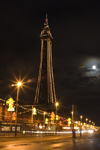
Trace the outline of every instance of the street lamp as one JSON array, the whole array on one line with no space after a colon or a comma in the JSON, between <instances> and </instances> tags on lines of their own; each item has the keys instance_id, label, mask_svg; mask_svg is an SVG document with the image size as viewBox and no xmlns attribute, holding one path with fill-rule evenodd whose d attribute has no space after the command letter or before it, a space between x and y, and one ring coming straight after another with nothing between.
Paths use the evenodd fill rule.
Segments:
<instances>
[{"instance_id":1,"label":"street lamp","mask_svg":"<svg viewBox=\"0 0 100 150\"><path fill-rule=\"evenodd\" d=\"M81 126L82 124L82 120L83 116L80 116L81 122Z\"/></svg>"},{"instance_id":2,"label":"street lamp","mask_svg":"<svg viewBox=\"0 0 100 150\"><path fill-rule=\"evenodd\" d=\"M83 116L80 116L81 121L80 124L80 137L82 134L81 132L82 128L82 120Z\"/></svg>"},{"instance_id":3,"label":"street lamp","mask_svg":"<svg viewBox=\"0 0 100 150\"><path fill-rule=\"evenodd\" d=\"M60 104L57 102L55 103L56 109L56 116L57 114L57 106Z\"/></svg>"},{"instance_id":4,"label":"street lamp","mask_svg":"<svg viewBox=\"0 0 100 150\"><path fill-rule=\"evenodd\" d=\"M71 115L72 113L72 124L74 120L73 119L74 119L73 116L74 112L72 110Z\"/></svg>"},{"instance_id":5,"label":"street lamp","mask_svg":"<svg viewBox=\"0 0 100 150\"><path fill-rule=\"evenodd\" d=\"M87 128L87 124L88 118L86 118L86 126Z\"/></svg>"},{"instance_id":6,"label":"street lamp","mask_svg":"<svg viewBox=\"0 0 100 150\"><path fill-rule=\"evenodd\" d=\"M87 125L88 118L86 118L86 123Z\"/></svg>"},{"instance_id":7,"label":"street lamp","mask_svg":"<svg viewBox=\"0 0 100 150\"><path fill-rule=\"evenodd\" d=\"M46 112L42 113L44 114L44 120L43 118L44 123L44 127L45 125L45 116Z\"/></svg>"},{"instance_id":8,"label":"street lamp","mask_svg":"<svg viewBox=\"0 0 100 150\"><path fill-rule=\"evenodd\" d=\"M59 105L59 103L57 102L55 103L56 109L56 130L57 128L57 108Z\"/></svg>"},{"instance_id":9,"label":"street lamp","mask_svg":"<svg viewBox=\"0 0 100 150\"><path fill-rule=\"evenodd\" d=\"M91 122L91 120L89 120L89 125Z\"/></svg>"},{"instance_id":10,"label":"street lamp","mask_svg":"<svg viewBox=\"0 0 100 150\"><path fill-rule=\"evenodd\" d=\"M72 134L73 138L76 137L75 135L74 122L74 111L71 112L72 116Z\"/></svg>"},{"instance_id":11,"label":"street lamp","mask_svg":"<svg viewBox=\"0 0 100 150\"><path fill-rule=\"evenodd\" d=\"M18 82L17 85L17 92L16 105L16 114L15 127L15 136L17 136L17 117L18 105L18 100L19 92L19 88L22 84L22 82Z\"/></svg>"}]
</instances>

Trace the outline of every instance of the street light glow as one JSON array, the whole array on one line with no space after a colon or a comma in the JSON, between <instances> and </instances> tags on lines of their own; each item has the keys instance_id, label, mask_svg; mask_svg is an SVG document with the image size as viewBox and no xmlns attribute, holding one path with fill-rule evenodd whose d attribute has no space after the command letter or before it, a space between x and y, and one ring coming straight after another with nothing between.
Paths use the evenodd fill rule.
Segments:
<instances>
[{"instance_id":1,"label":"street light glow","mask_svg":"<svg viewBox=\"0 0 100 150\"><path fill-rule=\"evenodd\" d=\"M73 111L71 113L73 116Z\"/></svg>"},{"instance_id":2,"label":"street light glow","mask_svg":"<svg viewBox=\"0 0 100 150\"><path fill-rule=\"evenodd\" d=\"M60 104L57 102L54 104L57 106Z\"/></svg>"},{"instance_id":3,"label":"street light glow","mask_svg":"<svg viewBox=\"0 0 100 150\"><path fill-rule=\"evenodd\" d=\"M20 83L19 81L17 84L18 87L22 85L21 81Z\"/></svg>"},{"instance_id":4,"label":"street light glow","mask_svg":"<svg viewBox=\"0 0 100 150\"><path fill-rule=\"evenodd\" d=\"M86 118L86 121L88 121L88 118Z\"/></svg>"},{"instance_id":5,"label":"street light glow","mask_svg":"<svg viewBox=\"0 0 100 150\"><path fill-rule=\"evenodd\" d=\"M83 117L84 116L80 116L81 120Z\"/></svg>"},{"instance_id":6,"label":"street light glow","mask_svg":"<svg viewBox=\"0 0 100 150\"><path fill-rule=\"evenodd\" d=\"M47 112L44 112L44 116L46 113Z\"/></svg>"}]
</instances>

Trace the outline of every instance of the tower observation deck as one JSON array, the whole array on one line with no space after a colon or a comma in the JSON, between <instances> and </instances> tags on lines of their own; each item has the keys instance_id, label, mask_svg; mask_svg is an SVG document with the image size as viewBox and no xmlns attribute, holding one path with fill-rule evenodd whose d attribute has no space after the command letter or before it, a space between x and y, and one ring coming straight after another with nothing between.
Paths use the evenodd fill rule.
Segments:
<instances>
[{"instance_id":1,"label":"tower observation deck","mask_svg":"<svg viewBox=\"0 0 100 150\"><path fill-rule=\"evenodd\" d=\"M56 97L54 81L53 71L52 58L52 38L53 40L52 33L51 34L49 26L47 16L47 14L46 17L43 30L42 30L40 35L41 43L41 49L40 60L40 64L38 78L36 90L34 104L43 104L52 103L56 102Z\"/></svg>"}]
</instances>

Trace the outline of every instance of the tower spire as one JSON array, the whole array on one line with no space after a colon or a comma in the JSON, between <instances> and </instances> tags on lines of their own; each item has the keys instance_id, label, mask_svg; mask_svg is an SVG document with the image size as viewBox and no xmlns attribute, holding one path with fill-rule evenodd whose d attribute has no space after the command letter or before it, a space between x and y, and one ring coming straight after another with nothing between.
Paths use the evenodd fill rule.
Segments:
<instances>
[{"instance_id":1,"label":"tower spire","mask_svg":"<svg viewBox=\"0 0 100 150\"><path fill-rule=\"evenodd\" d=\"M53 71L52 58L52 38L53 40L52 33L51 34L50 30L48 23L48 20L47 15L46 13L46 17L43 30L42 30L40 35L41 43L41 48L40 63L38 79L37 84L35 97L34 104L38 103L41 104L53 103L56 102L56 97L54 81Z\"/></svg>"},{"instance_id":2,"label":"tower spire","mask_svg":"<svg viewBox=\"0 0 100 150\"><path fill-rule=\"evenodd\" d=\"M45 21L48 22L48 15L46 13L46 17Z\"/></svg>"}]
</instances>

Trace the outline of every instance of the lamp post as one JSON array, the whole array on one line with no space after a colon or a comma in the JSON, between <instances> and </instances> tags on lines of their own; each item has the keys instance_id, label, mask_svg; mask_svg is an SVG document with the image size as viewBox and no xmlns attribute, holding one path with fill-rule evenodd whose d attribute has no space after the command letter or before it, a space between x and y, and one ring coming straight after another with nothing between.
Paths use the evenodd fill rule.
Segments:
<instances>
[{"instance_id":1,"label":"lamp post","mask_svg":"<svg viewBox=\"0 0 100 150\"><path fill-rule=\"evenodd\" d=\"M46 112L42 113L45 115L43 116L44 118L43 117L44 125L45 127L45 116Z\"/></svg>"},{"instance_id":2,"label":"lamp post","mask_svg":"<svg viewBox=\"0 0 100 150\"><path fill-rule=\"evenodd\" d=\"M91 122L91 120L89 120L89 125Z\"/></svg>"},{"instance_id":3,"label":"lamp post","mask_svg":"<svg viewBox=\"0 0 100 150\"><path fill-rule=\"evenodd\" d=\"M89 120L89 128L90 126L91 120Z\"/></svg>"},{"instance_id":4,"label":"lamp post","mask_svg":"<svg viewBox=\"0 0 100 150\"><path fill-rule=\"evenodd\" d=\"M81 122L81 127L82 125L82 120L83 116L80 116Z\"/></svg>"},{"instance_id":5,"label":"lamp post","mask_svg":"<svg viewBox=\"0 0 100 150\"><path fill-rule=\"evenodd\" d=\"M16 114L15 127L15 136L17 136L17 118L18 106L18 100L19 92L19 88L22 84L23 83L19 82L17 84L17 92L16 105Z\"/></svg>"},{"instance_id":6,"label":"lamp post","mask_svg":"<svg viewBox=\"0 0 100 150\"><path fill-rule=\"evenodd\" d=\"M34 126L34 130L35 128L35 115L37 115L36 108L35 107L33 108L32 106L33 110L33 114Z\"/></svg>"},{"instance_id":7,"label":"lamp post","mask_svg":"<svg viewBox=\"0 0 100 150\"><path fill-rule=\"evenodd\" d=\"M56 109L56 131L57 129L57 108L59 105L59 103L57 102L55 103Z\"/></svg>"},{"instance_id":8,"label":"lamp post","mask_svg":"<svg viewBox=\"0 0 100 150\"><path fill-rule=\"evenodd\" d=\"M82 120L83 116L80 116L80 121L81 119L80 124L80 137L82 135L82 131L81 133L82 127Z\"/></svg>"},{"instance_id":9,"label":"lamp post","mask_svg":"<svg viewBox=\"0 0 100 150\"><path fill-rule=\"evenodd\" d=\"M87 124L88 118L86 118L86 127L87 129Z\"/></svg>"},{"instance_id":10,"label":"lamp post","mask_svg":"<svg viewBox=\"0 0 100 150\"><path fill-rule=\"evenodd\" d=\"M76 137L75 135L74 122L74 112L73 111L71 112L72 116L72 136L73 138Z\"/></svg>"},{"instance_id":11,"label":"lamp post","mask_svg":"<svg viewBox=\"0 0 100 150\"><path fill-rule=\"evenodd\" d=\"M88 118L86 118L86 123L87 125Z\"/></svg>"},{"instance_id":12,"label":"lamp post","mask_svg":"<svg viewBox=\"0 0 100 150\"><path fill-rule=\"evenodd\" d=\"M73 117L74 112L73 111L71 112L72 116L72 125L73 123L74 119L73 121L74 118Z\"/></svg>"}]
</instances>

